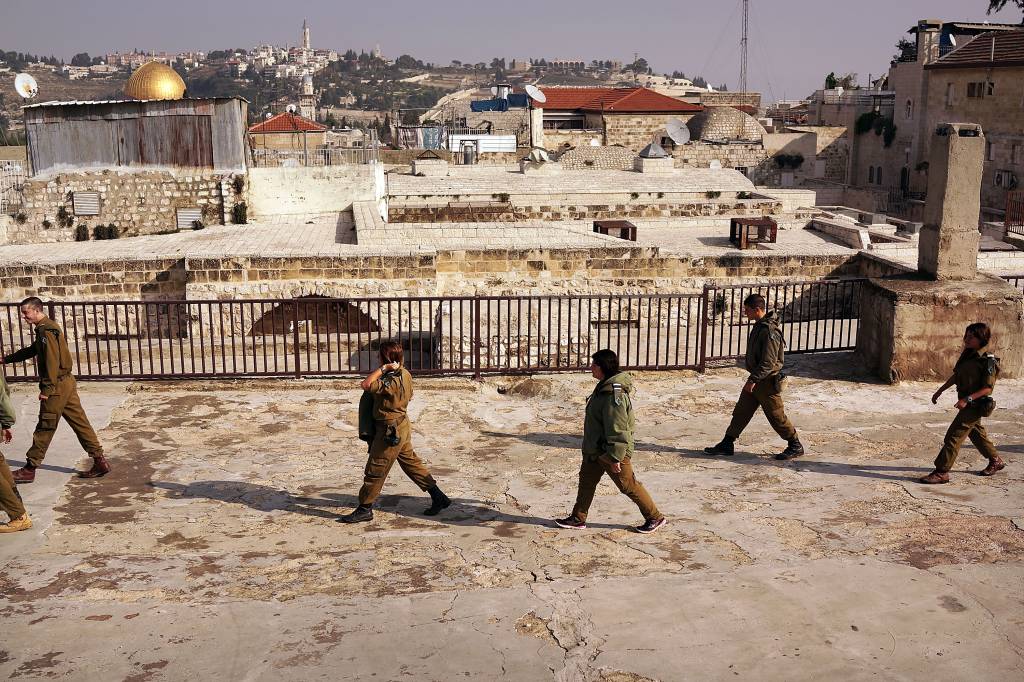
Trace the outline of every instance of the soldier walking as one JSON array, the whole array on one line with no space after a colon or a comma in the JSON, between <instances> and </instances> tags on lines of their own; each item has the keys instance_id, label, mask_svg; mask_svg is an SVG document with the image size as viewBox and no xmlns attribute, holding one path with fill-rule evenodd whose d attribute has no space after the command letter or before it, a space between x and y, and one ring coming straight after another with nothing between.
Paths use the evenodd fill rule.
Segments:
<instances>
[{"instance_id":1,"label":"soldier walking","mask_svg":"<svg viewBox=\"0 0 1024 682\"><path fill-rule=\"evenodd\" d=\"M776 460L788 460L804 454L804 449L799 440L796 430L786 416L782 399L784 354L784 344L778 314L774 311L766 311L766 299L758 294L751 294L743 301L745 317L754 322L749 332L745 360L746 370L750 373L732 413L732 419L721 442L704 450L708 454L728 456L734 455L734 444L760 406L772 427L787 443L785 450L776 456Z\"/></svg>"},{"instance_id":2,"label":"soldier walking","mask_svg":"<svg viewBox=\"0 0 1024 682\"><path fill-rule=\"evenodd\" d=\"M430 495L432 505L424 511L425 515L434 516L451 505L451 501L439 488L431 475L413 449L411 441L411 425L407 415L407 407L413 396L412 375L402 366L404 352L400 343L389 341L381 344L379 354L381 367L373 371L361 384L365 396L369 395L373 400L361 401L360 416L360 437L370 440L368 460L364 470L364 481L358 495L359 503L357 509L337 520L346 523L366 522L373 519L372 507L380 492L391 468L397 460L404 473L424 491ZM364 434L364 425L369 422L368 416L372 417L372 434ZM373 410L367 415L363 414L364 409Z\"/></svg>"},{"instance_id":3,"label":"soldier walking","mask_svg":"<svg viewBox=\"0 0 1024 682\"><path fill-rule=\"evenodd\" d=\"M628 373L620 371L617 355L609 349L603 349L592 355L591 375L599 381L586 403L581 463L577 498L571 514L567 518L555 520L557 526L568 529L585 529L588 512L598 485L604 474L608 474L619 490L636 504L644 518L644 523L634 529L641 533L652 533L668 522L643 485L635 477L631 463L634 447L633 435L635 420L631 403L632 379Z\"/></svg>"},{"instance_id":4,"label":"soldier walking","mask_svg":"<svg viewBox=\"0 0 1024 682\"><path fill-rule=\"evenodd\" d=\"M27 465L13 472L13 479L19 483L30 483L34 481L37 467L42 463L61 416L71 426L84 450L93 458L92 468L78 474L82 478L99 478L110 472L110 467L104 455L102 446L81 404L72 370L72 360L65 336L61 328L44 313L43 302L37 297L30 297L21 302L20 308L21 318L35 326L35 339L33 344L4 357L0 362L4 364L36 358L39 377L40 401L39 421L33 434L33 442L26 455Z\"/></svg>"},{"instance_id":5,"label":"soldier walking","mask_svg":"<svg viewBox=\"0 0 1024 682\"><path fill-rule=\"evenodd\" d=\"M949 473L957 458L961 446L965 438L969 438L981 454L988 460L988 465L978 475L991 476L1005 468L1005 464L998 454L981 422L982 418L990 416L996 405L991 397L999 372L998 358L982 351L990 341L991 331L987 324L979 322L968 326L963 337L964 348L954 368L952 376L932 395L932 401L935 405L945 390L956 385L958 399L954 406L958 411L946 433L943 445L934 463L935 470L918 481L927 484L944 484L949 482Z\"/></svg>"},{"instance_id":6,"label":"soldier walking","mask_svg":"<svg viewBox=\"0 0 1024 682\"><path fill-rule=\"evenodd\" d=\"M8 521L0 525L0 533L8 533L26 530L32 527L31 521L18 491L10 469L1 452L0 455L0 511L7 513ZM0 425L3 443L10 443L12 436L10 429L15 422L15 411L11 402L8 388L2 372L0 372Z\"/></svg>"}]
</instances>

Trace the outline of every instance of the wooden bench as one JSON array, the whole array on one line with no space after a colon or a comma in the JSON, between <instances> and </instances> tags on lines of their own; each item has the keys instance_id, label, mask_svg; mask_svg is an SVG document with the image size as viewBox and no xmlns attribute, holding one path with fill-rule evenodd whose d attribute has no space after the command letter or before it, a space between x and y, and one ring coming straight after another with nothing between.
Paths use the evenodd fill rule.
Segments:
<instances>
[{"instance_id":1,"label":"wooden bench","mask_svg":"<svg viewBox=\"0 0 1024 682\"><path fill-rule=\"evenodd\" d=\"M593 223L593 232L616 237L635 242L637 238L637 227L629 221L623 220L595 220ZM610 234L613 230L619 232L616 236Z\"/></svg>"},{"instance_id":2,"label":"wooden bench","mask_svg":"<svg viewBox=\"0 0 1024 682\"><path fill-rule=\"evenodd\" d=\"M729 241L739 249L747 249L758 243L776 243L778 226L775 220L766 217L758 218L732 218L730 222L730 234Z\"/></svg>"}]
</instances>

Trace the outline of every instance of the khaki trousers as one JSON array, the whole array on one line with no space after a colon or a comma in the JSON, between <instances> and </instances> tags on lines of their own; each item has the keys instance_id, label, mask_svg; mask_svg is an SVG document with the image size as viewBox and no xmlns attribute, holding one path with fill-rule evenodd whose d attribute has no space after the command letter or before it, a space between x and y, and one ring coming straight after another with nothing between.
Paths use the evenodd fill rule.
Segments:
<instances>
[{"instance_id":1,"label":"khaki trousers","mask_svg":"<svg viewBox=\"0 0 1024 682\"><path fill-rule=\"evenodd\" d=\"M15 483L13 479L11 471L1 452L0 454L0 511L5 511L11 520L22 517L26 511Z\"/></svg>"},{"instance_id":2,"label":"khaki trousers","mask_svg":"<svg viewBox=\"0 0 1024 682\"><path fill-rule=\"evenodd\" d=\"M766 378L756 384L752 393L742 391L732 413L732 420L726 431L726 435L734 440L738 438L760 406L769 423L779 436L788 441L797 438L797 432L786 416L782 398L782 380L777 374Z\"/></svg>"},{"instance_id":3,"label":"khaki trousers","mask_svg":"<svg viewBox=\"0 0 1024 682\"><path fill-rule=\"evenodd\" d=\"M423 463L414 451L411 442L411 424L406 418L396 427L400 441L398 445L390 446L384 442L387 429L385 425L378 422L374 439L371 443L367 463L364 470L364 481L359 493L359 505L364 506L372 505L379 495L391 468L396 460L403 471L420 489L425 491L437 484Z\"/></svg>"},{"instance_id":4,"label":"khaki trousers","mask_svg":"<svg viewBox=\"0 0 1024 682\"><path fill-rule=\"evenodd\" d=\"M69 424L86 453L93 457L103 456L103 450L96 433L90 423L79 398L76 382L73 376L67 375L58 380L55 392L44 401L40 401L39 420L35 429L31 446L26 454L29 466L36 467L42 463L61 417Z\"/></svg>"},{"instance_id":5,"label":"khaki trousers","mask_svg":"<svg viewBox=\"0 0 1024 682\"><path fill-rule=\"evenodd\" d=\"M946 433L943 445L935 461L935 468L940 471L947 472L951 470L958 456L960 448L965 438L969 438L981 454L989 460L997 458L998 454L985 429L981 422L982 416L980 407L972 405L961 410L954 418Z\"/></svg>"},{"instance_id":6,"label":"khaki trousers","mask_svg":"<svg viewBox=\"0 0 1024 682\"><path fill-rule=\"evenodd\" d=\"M584 455L579 474L579 483L577 499L572 514L577 520L585 522L598 485L603 475L607 474L622 493L631 499L638 507L645 520L658 519L663 517L645 488L636 478L628 457L621 462L621 472L615 473L611 468L611 464L599 459L593 459Z\"/></svg>"}]
</instances>

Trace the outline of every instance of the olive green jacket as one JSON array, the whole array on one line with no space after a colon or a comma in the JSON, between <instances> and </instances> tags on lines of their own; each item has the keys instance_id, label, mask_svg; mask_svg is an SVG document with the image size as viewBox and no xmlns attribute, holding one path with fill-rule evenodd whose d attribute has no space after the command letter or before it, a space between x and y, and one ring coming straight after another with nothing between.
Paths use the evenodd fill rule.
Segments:
<instances>
[{"instance_id":1,"label":"olive green jacket","mask_svg":"<svg viewBox=\"0 0 1024 682\"><path fill-rule=\"evenodd\" d=\"M595 459L605 454L619 462L631 457L634 451L633 433L635 426L635 421L630 396L633 386L631 375L625 372L621 372L598 383L586 404L582 450L584 456L590 459Z\"/></svg>"},{"instance_id":2,"label":"olive green jacket","mask_svg":"<svg viewBox=\"0 0 1024 682\"><path fill-rule=\"evenodd\" d=\"M768 312L753 325L749 333L745 359L745 366L750 375L748 381L756 383L777 374L782 370L784 362L784 344L779 317L774 310Z\"/></svg>"},{"instance_id":3,"label":"olive green jacket","mask_svg":"<svg viewBox=\"0 0 1024 682\"><path fill-rule=\"evenodd\" d=\"M0 426L4 429L10 429L16 421L15 410L12 403L9 390L5 379L1 371L0 373Z\"/></svg>"},{"instance_id":4,"label":"olive green jacket","mask_svg":"<svg viewBox=\"0 0 1024 682\"><path fill-rule=\"evenodd\" d=\"M38 369L40 394L48 396L55 392L58 379L71 373L72 367L72 357L64 334L60 327L48 317L45 317L36 324L34 343L5 357L3 362L10 363L23 361L36 357Z\"/></svg>"},{"instance_id":5,"label":"olive green jacket","mask_svg":"<svg viewBox=\"0 0 1024 682\"><path fill-rule=\"evenodd\" d=\"M998 359L988 353L982 353L973 349L965 349L957 361L953 373L959 399L963 399L983 388L993 388L999 375L999 368Z\"/></svg>"}]
</instances>

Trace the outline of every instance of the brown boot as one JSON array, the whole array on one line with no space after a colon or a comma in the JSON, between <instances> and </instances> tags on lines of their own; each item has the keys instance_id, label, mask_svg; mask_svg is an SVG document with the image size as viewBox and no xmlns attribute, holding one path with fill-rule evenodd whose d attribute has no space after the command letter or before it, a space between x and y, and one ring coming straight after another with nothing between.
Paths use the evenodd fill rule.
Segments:
<instances>
[{"instance_id":1,"label":"brown boot","mask_svg":"<svg viewBox=\"0 0 1024 682\"><path fill-rule=\"evenodd\" d=\"M11 519L8 523L0 524L0 533L6 533L17 532L27 530L32 527L32 523L27 513L16 519Z\"/></svg>"},{"instance_id":2,"label":"brown boot","mask_svg":"<svg viewBox=\"0 0 1024 682\"><path fill-rule=\"evenodd\" d=\"M12 477L15 482L19 484L25 484L34 482L35 478L36 467L27 466L17 469L12 472Z\"/></svg>"},{"instance_id":3,"label":"brown boot","mask_svg":"<svg viewBox=\"0 0 1024 682\"><path fill-rule=\"evenodd\" d=\"M950 480L948 472L936 470L928 475L919 479L919 483L930 484L946 484Z\"/></svg>"},{"instance_id":4,"label":"brown boot","mask_svg":"<svg viewBox=\"0 0 1024 682\"><path fill-rule=\"evenodd\" d=\"M100 455L93 458L93 464L91 469L85 472L79 473L79 477L88 479L101 477L109 473L111 469L107 461L103 455Z\"/></svg>"},{"instance_id":5,"label":"brown boot","mask_svg":"<svg viewBox=\"0 0 1024 682\"><path fill-rule=\"evenodd\" d=\"M998 458L991 459L985 469L979 472L979 476L991 476L1005 468L1005 462L997 457Z\"/></svg>"}]
</instances>

